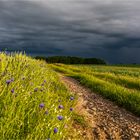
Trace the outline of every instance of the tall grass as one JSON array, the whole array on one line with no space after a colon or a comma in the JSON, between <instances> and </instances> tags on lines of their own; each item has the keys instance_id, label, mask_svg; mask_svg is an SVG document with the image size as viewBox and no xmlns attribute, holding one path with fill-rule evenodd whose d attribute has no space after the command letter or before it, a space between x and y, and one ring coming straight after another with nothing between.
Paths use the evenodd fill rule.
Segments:
<instances>
[{"instance_id":1,"label":"tall grass","mask_svg":"<svg viewBox=\"0 0 140 140\"><path fill-rule=\"evenodd\" d=\"M101 68L102 69L97 71L96 69L95 72L93 66L77 65L71 66L73 65L64 65L61 64L57 65L51 65L51 67L57 71L62 72L66 74L79 80L81 84L82 84L88 87L92 90L117 103L118 105L123 107L137 115L140 116L140 83L139 78L134 77L130 77L129 73L134 73L134 72L132 68L129 69L128 67L128 75L126 75L122 74L122 77L120 73L119 76L114 74L114 72L109 71L109 69L107 73L106 70L103 74L102 68L106 69L106 66L95 66L95 70L97 67L99 69ZM116 72L121 69L121 67L117 68L115 66ZM110 69L112 68L113 69L111 66ZM108 65L107 68L108 69Z\"/></svg>"},{"instance_id":2,"label":"tall grass","mask_svg":"<svg viewBox=\"0 0 140 140\"><path fill-rule=\"evenodd\" d=\"M74 101L70 100L71 94L67 90L59 81L57 74L48 67L45 62L41 61L34 60L30 58L25 55L19 54L7 55L3 53L0 53L0 139L25 139L29 140L36 139L49 139L56 140L63 139L67 136L67 132L66 125L69 125L72 112L72 108Z\"/></svg>"}]
</instances>

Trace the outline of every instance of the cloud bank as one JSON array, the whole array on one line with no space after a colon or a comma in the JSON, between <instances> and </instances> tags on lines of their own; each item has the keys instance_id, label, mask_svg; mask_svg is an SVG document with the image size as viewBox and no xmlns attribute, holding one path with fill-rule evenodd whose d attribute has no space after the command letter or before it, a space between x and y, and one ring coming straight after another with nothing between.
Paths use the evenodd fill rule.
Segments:
<instances>
[{"instance_id":1,"label":"cloud bank","mask_svg":"<svg viewBox=\"0 0 140 140\"><path fill-rule=\"evenodd\" d=\"M140 63L140 20L140 11L139 4L140 6L140 1L136 0L127 0L123 1L119 0L72 0L32 0L0 0L0 50L4 50L5 48L12 51L16 50L25 51L30 54L35 55L44 55L48 56L53 55L67 55L89 57L97 57L102 58L112 63Z\"/></svg>"}]
</instances>

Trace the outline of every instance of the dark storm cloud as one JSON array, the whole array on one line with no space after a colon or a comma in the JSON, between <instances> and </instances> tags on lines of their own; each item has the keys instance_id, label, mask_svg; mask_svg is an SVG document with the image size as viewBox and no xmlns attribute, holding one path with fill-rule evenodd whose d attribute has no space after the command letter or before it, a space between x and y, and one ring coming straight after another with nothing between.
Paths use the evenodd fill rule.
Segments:
<instances>
[{"instance_id":1,"label":"dark storm cloud","mask_svg":"<svg viewBox=\"0 0 140 140\"><path fill-rule=\"evenodd\" d=\"M25 0L27 1L21 0L20 1L14 0L2 0L0 3L0 49L17 50L25 51L30 54L47 55L69 55L91 57L96 57L103 58L110 62L135 62L140 63L139 52L140 54L140 15L139 17L140 12L139 8L140 2L137 0L127 0L123 1L117 0L105 0L107 1L99 0L85 0L87 1L79 0ZM130 58L129 54L132 53Z\"/></svg>"}]
</instances>

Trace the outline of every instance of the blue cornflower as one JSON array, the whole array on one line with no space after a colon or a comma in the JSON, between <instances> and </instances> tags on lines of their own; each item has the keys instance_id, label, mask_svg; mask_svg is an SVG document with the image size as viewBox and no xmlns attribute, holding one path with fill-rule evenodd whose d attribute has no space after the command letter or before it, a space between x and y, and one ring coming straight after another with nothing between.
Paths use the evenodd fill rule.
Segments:
<instances>
[{"instance_id":1,"label":"blue cornflower","mask_svg":"<svg viewBox=\"0 0 140 140\"><path fill-rule=\"evenodd\" d=\"M46 116L48 113L47 109L45 112Z\"/></svg>"},{"instance_id":2,"label":"blue cornflower","mask_svg":"<svg viewBox=\"0 0 140 140\"><path fill-rule=\"evenodd\" d=\"M8 85L13 81L10 80L6 80L6 84Z\"/></svg>"},{"instance_id":3,"label":"blue cornflower","mask_svg":"<svg viewBox=\"0 0 140 140\"><path fill-rule=\"evenodd\" d=\"M38 106L41 108L44 108L45 104L44 106L44 103L42 103Z\"/></svg>"},{"instance_id":4,"label":"blue cornflower","mask_svg":"<svg viewBox=\"0 0 140 140\"><path fill-rule=\"evenodd\" d=\"M63 109L64 108L63 105L59 105L58 107L59 109Z\"/></svg>"},{"instance_id":5,"label":"blue cornflower","mask_svg":"<svg viewBox=\"0 0 140 140\"><path fill-rule=\"evenodd\" d=\"M11 92L14 93L14 89L12 89Z\"/></svg>"},{"instance_id":6,"label":"blue cornflower","mask_svg":"<svg viewBox=\"0 0 140 140\"><path fill-rule=\"evenodd\" d=\"M23 77L22 80L25 80L25 77Z\"/></svg>"},{"instance_id":7,"label":"blue cornflower","mask_svg":"<svg viewBox=\"0 0 140 140\"><path fill-rule=\"evenodd\" d=\"M34 92L37 92L38 90L38 88L36 88L35 87Z\"/></svg>"},{"instance_id":8,"label":"blue cornflower","mask_svg":"<svg viewBox=\"0 0 140 140\"><path fill-rule=\"evenodd\" d=\"M70 100L74 100L74 96L73 98L71 95Z\"/></svg>"},{"instance_id":9,"label":"blue cornflower","mask_svg":"<svg viewBox=\"0 0 140 140\"><path fill-rule=\"evenodd\" d=\"M63 116L58 116L57 118L60 120L64 119L63 118Z\"/></svg>"},{"instance_id":10,"label":"blue cornflower","mask_svg":"<svg viewBox=\"0 0 140 140\"><path fill-rule=\"evenodd\" d=\"M73 108L70 108L70 111L73 111Z\"/></svg>"},{"instance_id":11,"label":"blue cornflower","mask_svg":"<svg viewBox=\"0 0 140 140\"><path fill-rule=\"evenodd\" d=\"M54 128L54 133L57 133L58 131L58 129L56 128Z\"/></svg>"}]
</instances>

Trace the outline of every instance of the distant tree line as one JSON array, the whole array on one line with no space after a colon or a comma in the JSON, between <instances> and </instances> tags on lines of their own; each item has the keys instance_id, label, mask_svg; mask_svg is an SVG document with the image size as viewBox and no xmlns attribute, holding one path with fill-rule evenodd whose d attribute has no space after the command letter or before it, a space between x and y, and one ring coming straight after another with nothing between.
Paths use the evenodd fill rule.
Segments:
<instances>
[{"instance_id":1,"label":"distant tree line","mask_svg":"<svg viewBox=\"0 0 140 140\"><path fill-rule=\"evenodd\" d=\"M78 57L64 56L54 56L50 57L36 56L35 59L40 59L43 60L41 59L45 60L47 63L57 63L72 64L104 64L105 66L106 62L104 60L95 58L84 58Z\"/></svg>"}]
</instances>

